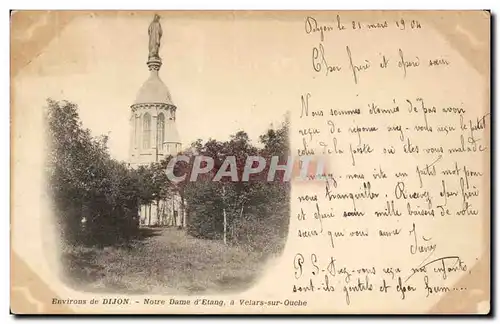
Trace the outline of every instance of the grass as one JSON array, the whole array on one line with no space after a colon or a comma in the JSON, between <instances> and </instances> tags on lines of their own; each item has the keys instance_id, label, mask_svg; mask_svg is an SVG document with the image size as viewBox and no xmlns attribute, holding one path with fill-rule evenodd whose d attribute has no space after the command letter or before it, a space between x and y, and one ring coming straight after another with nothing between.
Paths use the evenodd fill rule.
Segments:
<instances>
[{"instance_id":1,"label":"grass","mask_svg":"<svg viewBox=\"0 0 500 324\"><path fill-rule=\"evenodd\" d=\"M265 254L249 251L242 248L223 244L223 242L193 238L189 236L182 230L171 228L160 228L152 229L146 228L141 230L141 235L127 246L98 248L66 247L63 252L63 262L67 271L69 283L76 289L92 292L146 293L155 294L206 294L241 291L251 286L265 265Z\"/></svg>"}]
</instances>

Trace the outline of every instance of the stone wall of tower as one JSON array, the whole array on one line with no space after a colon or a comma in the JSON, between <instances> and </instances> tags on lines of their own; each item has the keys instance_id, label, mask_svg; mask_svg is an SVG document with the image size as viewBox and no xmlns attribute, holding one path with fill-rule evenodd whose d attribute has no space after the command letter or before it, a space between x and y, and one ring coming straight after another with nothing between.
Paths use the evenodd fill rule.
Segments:
<instances>
[{"instance_id":1,"label":"stone wall of tower","mask_svg":"<svg viewBox=\"0 0 500 324\"><path fill-rule=\"evenodd\" d=\"M181 149L181 143L176 139L169 138L170 128L175 126L175 107L164 103L158 103L154 104L135 104L131 106L130 129L130 156L129 161L132 166L147 165L153 162L160 161L169 155L177 155Z\"/></svg>"},{"instance_id":2,"label":"stone wall of tower","mask_svg":"<svg viewBox=\"0 0 500 324\"><path fill-rule=\"evenodd\" d=\"M148 205L141 205L139 213L141 226L175 226L186 227L186 214L185 207L182 203L181 195L175 194L166 199L162 200L157 203L152 203Z\"/></svg>"},{"instance_id":3,"label":"stone wall of tower","mask_svg":"<svg viewBox=\"0 0 500 324\"><path fill-rule=\"evenodd\" d=\"M177 134L175 122L175 113L176 107L165 103L158 103L154 104L135 104L131 106L130 129L130 155L129 162L132 167L145 166L155 162L160 161L169 155L176 156L181 150L181 144L177 138L169 138L169 134ZM186 211L179 193L175 193L171 196L158 202L140 206L139 212L140 226L175 226L186 227ZM144 123L147 118L150 123ZM145 136L149 136L146 141Z\"/></svg>"}]
</instances>

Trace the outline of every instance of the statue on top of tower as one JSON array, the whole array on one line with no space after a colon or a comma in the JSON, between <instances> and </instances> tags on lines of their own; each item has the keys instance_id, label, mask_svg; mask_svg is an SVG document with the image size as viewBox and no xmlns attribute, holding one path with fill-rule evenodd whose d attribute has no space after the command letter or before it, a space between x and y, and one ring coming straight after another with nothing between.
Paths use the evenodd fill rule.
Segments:
<instances>
[{"instance_id":1,"label":"statue on top of tower","mask_svg":"<svg viewBox=\"0 0 500 324\"><path fill-rule=\"evenodd\" d=\"M160 59L159 54L160 41L162 36L162 30L160 22L160 16L157 14L155 14L154 18L150 25L148 29L149 39L149 59Z\"/></svg>"}]
</instances>

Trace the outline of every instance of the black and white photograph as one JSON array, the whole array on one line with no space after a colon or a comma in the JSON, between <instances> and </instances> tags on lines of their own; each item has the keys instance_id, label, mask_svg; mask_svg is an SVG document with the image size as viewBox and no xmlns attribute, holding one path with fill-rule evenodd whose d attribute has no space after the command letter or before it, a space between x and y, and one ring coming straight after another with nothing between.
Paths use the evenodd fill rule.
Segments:
<instances>
[{"instance_id":1,"label":"black and white photograph","mask_svg":"<svg viewBox=\"0 0 500 324\"><path fill-rule=\"evenodd\" d=\"M200 138L183 145L180 134L188 133L201 121L217 122L217 115L209 119L210 107L194 106L188 112L174 102L175 96L162 79L163 74L168 75L169 66L194 64L187 59L175 61L170 55L161 54L179 50L169 49L169 23L163 27L159 14L154 14L148 27L143 18L130 17L138 27L143 25L143 41L128 50L143 54L144 59L134 62L149 74L128 107L118 107L112 114L123 114L103 121L107 125L129 130L129 137L111 130L99 136L87 128L79 113L84 107L85 98L74 98L83 103L79 105L69 98L64 100L48 99L46 104L47 132L49 146L47 164L47 185L53 201L56 221L62 240L62 261L65 280L75 288L93 292L203 294L220 293L244 289L253 283L268 258L278 258L286 241L289 218L289 183L276 178L272 183L258 177L247 182L240 181L248 156L280 157L283 161L289 154L287 114L278 119L262 120L261 135L254 129L222 120L207 129L222 128L233 133L224 138L213 138L211 133L199 133ZM185 160L177 162L170 170L183 173L189 172L190 178L178 182L168 178L168 163L178 156L184 156ZM129 144L129 154L126 160L114 159L109 146ZM213 101L224 100L226 83L222 80ZM227 176L214 179L218 171L231 173L233 166L237 179ZM94 88L96 99L105 88ZM92 114L101 109L114 109L101 104ZM199 167L198 174L193 175L193 163ZM111 78L118 88L122 79ZM195 157L210 159L211 166ZM137 84L144 80L130 80L126 83ZM235 162L224 167L226 158ZM117 125L127 117L128 123ZM122 67L126 75L128 63ZM191 126L190 120L200 120ZM191 89L185 88L182 92L189 93ZM195 88L190 96L197 96ZM187 98L179 102L190 102Z\"/></svg>"}]
</instances>

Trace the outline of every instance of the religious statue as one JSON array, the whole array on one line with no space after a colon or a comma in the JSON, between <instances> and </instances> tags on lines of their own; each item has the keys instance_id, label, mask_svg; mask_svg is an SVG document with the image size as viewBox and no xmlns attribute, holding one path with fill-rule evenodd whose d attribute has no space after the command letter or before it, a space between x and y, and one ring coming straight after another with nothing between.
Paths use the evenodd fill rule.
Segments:
<instances>
[{"instance_id":1,"label":"religious statue","mask_svg":"<svg viewBox=\"0 0 500 324\"><path fill-rule=\"evenodd\" d=\"M155 14L154 18L150 25L148 30L149 38L149 58L151 59L153 58L160 59L159 54L160 41L162 36L162 30L161 25L159 21L160 17L159 15Z\"/></svg>"}]
</instances>

